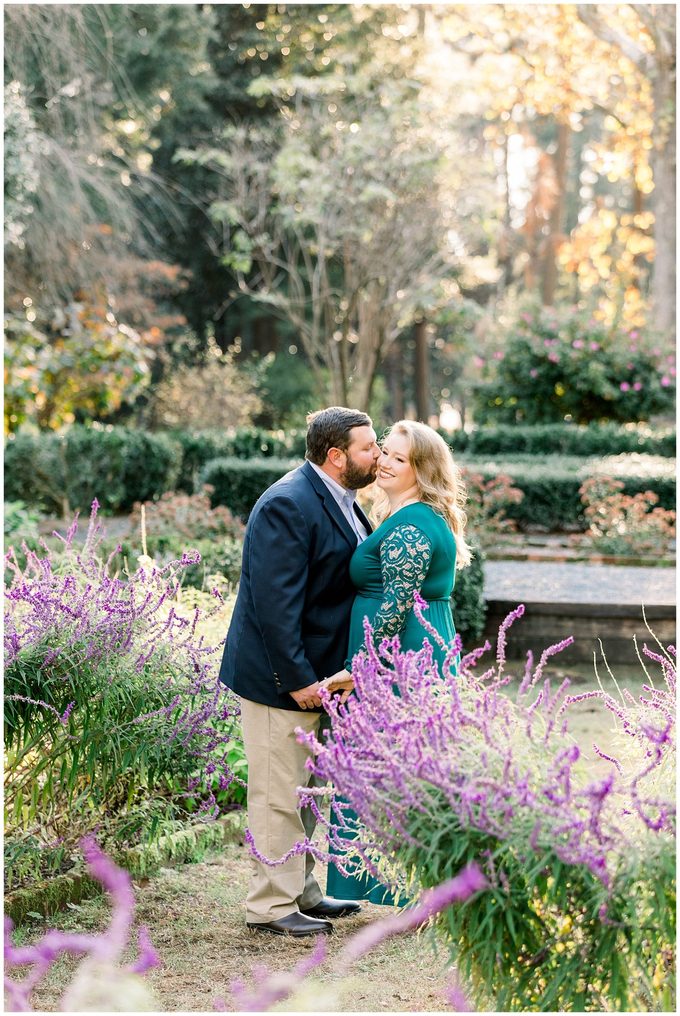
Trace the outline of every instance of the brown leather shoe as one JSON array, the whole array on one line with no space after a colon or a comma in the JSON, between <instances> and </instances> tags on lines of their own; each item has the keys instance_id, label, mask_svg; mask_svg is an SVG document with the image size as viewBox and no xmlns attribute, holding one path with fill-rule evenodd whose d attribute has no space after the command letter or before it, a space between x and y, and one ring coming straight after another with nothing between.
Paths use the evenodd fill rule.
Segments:
<instances>
[{"instance_id":1,"label":"brown leather shoe","mask_svg":"<svg viewBox=\"0 0 680 1016\"><path fill-rule=\"evenodd\" d=\"M281 935L289 935L295 937L300 937L317 934L328 934L332 932L332 926L328 920L319 920L301 913L297 912L271 922L261 923L246 922L248 928L255 931L261 931Z\"/></svg>"},{"instance_id":2,"label":"brown leather shoe","mask_svg":"<svg viewBox=\"0 0 680 1016\"><path fill-rule=\"evenodd\" d=\"M361 906L356 901L346 901L323 897L315 906L301 911L301 913L309 917L323 919L333 919L358 914L361 910Z\"/></svg>"}]
</instances>

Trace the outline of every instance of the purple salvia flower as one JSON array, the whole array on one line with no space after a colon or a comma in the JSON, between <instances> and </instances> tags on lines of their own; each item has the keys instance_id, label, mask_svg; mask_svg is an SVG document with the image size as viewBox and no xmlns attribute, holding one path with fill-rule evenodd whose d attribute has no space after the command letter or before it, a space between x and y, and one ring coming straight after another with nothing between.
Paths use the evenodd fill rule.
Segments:
<instances>
[{"instance_id":1,"label":"purple salvia flower","mask_svg":"<svg viewBox=\"0 0 680 1016\"><path fill-rule=\"evenodd\" d=\"M451 979L446 994L451 1010L455 1012L475 1012L476 1008L469 1000L461 985L456 973L452 972Z\"/></svg>"},{"instance_id":2,"label":"purple salvia flower","mask_svg":"<svg viewBox=\"0 0 680 1016\"><path fill-rule=\"evenodd\" d=\"M412 930L418 927L453 903L463 902L475 893L486 887L487 881L477 864L470 864L456 877L448 880L434 889L426 890L415 907L405 910L378 923L370 925L353 937L345 947L340 956L340 965L349 965L390 937Z\"/></svg>"},{"instance_id":3,"label":"purple salvia flower","mask_svg":"<svg viewBox=\"0 0 680 1016\"><path fill-rule=\"evenodd\" d=\"M253 971L253 977L258 986L254 992L249 993L241 979L232 981L230 986L233 999L241 1012L266 1012L274 1005L286 1000L299 988L301 981L322 964L326 958L327 952L326 941L320 937L309 956L300 960L290 972L270 973L264 965L258 965Z\"/></svg>"},{"instance_id":4,"label":"purple salvia flower","mask_svg":"<svg viewBox=\"0 0 680 1016\"><path fill-rule=\"evenodd\" d=\"M524 604L518 604L520 605L508 614L502 623L499 629L497 643L497 652L496 659L499 672L505 664L505 653L507 642L507 631L512 624L523 616L525 612L525 608Z\"/></svg>"}]
</instances>

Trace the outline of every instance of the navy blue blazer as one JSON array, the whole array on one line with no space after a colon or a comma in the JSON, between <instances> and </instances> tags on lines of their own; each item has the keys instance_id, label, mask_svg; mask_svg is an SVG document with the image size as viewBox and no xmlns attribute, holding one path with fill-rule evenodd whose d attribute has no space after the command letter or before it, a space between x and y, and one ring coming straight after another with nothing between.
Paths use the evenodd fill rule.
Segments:
<instances>
[{"instance_id":1,"label":"navy blue blazer","mask_svg":"<svg viewBox=\"0 0 680 1016\"><path fill-rule=\"evenodd\" d=\"M308 461L270 486L257 501L247 523L239 588L222 659L219 679L243 698L278 708L300 710L290 693L342 670L346 657L351 609L355 593L349 577L349 563L358 540L332 494ZM372 527L359 509L360 518L369 533Z\"/></svg>"}]
</instances>

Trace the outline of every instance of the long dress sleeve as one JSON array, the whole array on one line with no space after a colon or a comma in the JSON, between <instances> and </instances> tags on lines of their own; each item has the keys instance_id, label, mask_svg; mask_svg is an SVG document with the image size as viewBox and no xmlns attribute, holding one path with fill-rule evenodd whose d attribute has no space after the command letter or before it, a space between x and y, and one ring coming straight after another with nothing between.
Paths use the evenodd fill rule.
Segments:
<instances>
[{"instance_id":1,"label":"long dress sleeve","mask_svg":"<svg viewBox=\"0 0 680 1016\"><path fill-rule=\"evenodd\" d=\"M423 530L412 524L402 524L394 527L380 544L380 559L383 589L383 599L373 621L373 643L377 647L384 638L397 635L402 631L414 601L414 592L420 591L428 571L432 557L432 543Z\"/></svg>"}]
</instances>

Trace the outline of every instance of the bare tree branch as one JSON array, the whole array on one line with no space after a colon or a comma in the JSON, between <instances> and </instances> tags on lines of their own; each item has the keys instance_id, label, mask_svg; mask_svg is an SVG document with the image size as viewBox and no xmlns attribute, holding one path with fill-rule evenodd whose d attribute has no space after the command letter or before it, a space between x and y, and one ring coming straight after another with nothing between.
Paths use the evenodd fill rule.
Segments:
<instances>
[{"instance_id":1,"label":"bare tree branch","mask_svg":"<svg viewBox=\"0 0 680 1016\"><path fill-rule=\"evenodd\" d=\"M619 49L622 54L627 58L647 77L652 77L654 68L652 57L628 35L618 28L614 27L604 20L596 5L578 4L577 10L580 20L601 40Z\"/></svg>"}]
</instances>

